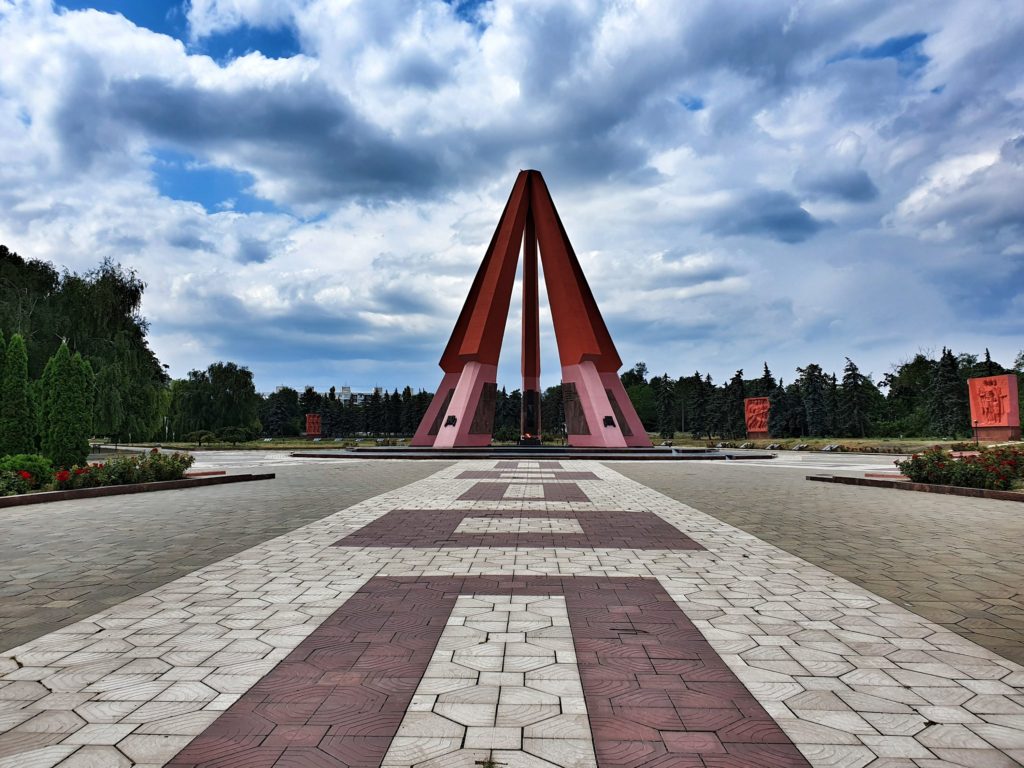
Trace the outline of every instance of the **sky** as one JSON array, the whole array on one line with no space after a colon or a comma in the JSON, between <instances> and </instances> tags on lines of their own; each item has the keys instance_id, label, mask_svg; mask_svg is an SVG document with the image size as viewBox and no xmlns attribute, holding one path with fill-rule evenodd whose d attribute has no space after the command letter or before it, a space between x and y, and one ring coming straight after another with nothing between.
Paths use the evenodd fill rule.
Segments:
<instances>
[{"instance_id":1,"label":"sky","mask_svg":"<svg viewBox=\"0 0 1024 768\"><path fill-rule=\"evenodd\" d=\"M789 2L736 0L275 0L0 0L0 241L23 256L84 272L107 256L137 271L147 285L144 307L154 350L176 378L219 359L247 365L262 392L279 386L437 387L437 363L519 168L542 171L625 366L644 360L652 373L759 376L763 362L788 382L810 361L840 373L847 356L876 378L919 351L983 352L1008 365L1024 345L1024 6L1019 0ZM510 315L498 385L519 386L518 293ZM545 306L542 337L544 386L559 382L556 348Z\"/></svg>"}]
</instances>

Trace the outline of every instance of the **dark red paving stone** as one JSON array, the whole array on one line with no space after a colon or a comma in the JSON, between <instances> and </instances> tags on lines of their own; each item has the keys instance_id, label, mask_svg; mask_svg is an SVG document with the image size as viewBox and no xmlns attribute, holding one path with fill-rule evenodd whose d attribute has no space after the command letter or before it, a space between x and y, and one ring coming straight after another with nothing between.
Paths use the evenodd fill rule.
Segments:
<instances>
[{"instance_id":1,"label":"dark red paving stone","mask_svg":"<svg viewBox=\"0 0 1024 768\"><path fill-rule=\"evenodd\" d=\"M269 673L174 758L171 768L262 768L378 768L402 720L459 594L564 595L599 768L650 766L660 768L772 766L808 768L807 761L730 670L655 579L634 578L497 576L493 577L374 577ZM655 662L675 662L680 672L656 671Z\"/></svg>"},{"instance_id":2,"label":"dark red paving stone","mask_svg":"<svg viewBox=\"0 0 1024 768\"><path fill-rule=\"evenodd\" d=\"M522 501L575 502L590 502L589 498L575 482L565 482L555 483L538 481L532 485L541 485L543 489L543 495L539 497L526 497L511 499L506 499L506 492L511 483L507 482L478 482L460 496L458 500L469 501L503 501L507 500Z\"/></svg>"},{"instance_id":3,"label":"dark red paving stone","mask_svg":"<svg viewBox=\"0 0 1024 768\"><path fill-rule=\"evenodd\" d=\"M507 479L511 471L519 475L516 479L522 481L522 475L526 476L527 481L532 480L539 483L545 480L563 480L567 481L590 480L600 481L600 477L591 471L551 470L467 470L460 473L455 479L495 480Z\"/></svg>"},{"instance_id":4,"label":"dark red paving stone","mask_svg":"<svg viewBox=\"0 0 1024 768\"><path fill-rule=\"evenodd\" d=\"M669 752L699 754L727 753L725 748L715 733L704 731L693 731L688 732L668 731L662 733L662 738Z\"/></svg>"},{"instance_id":5,"label":"dark red paving stone","mask_svg":"<svg viewBox=\"0 0 1024 768\"><path fill-rule=\"evenodd\" d=\"M543 511L394 510L336 542L333 546L425 548L482 547L557 547L680 550L702 550L702 546L656 515L645 511L628 512L608 511ZM507 532L503 533L455 533L464 518L485 518L572 519L578 522L584 533ZM628 623L635 617L650 624L654 619L640 612L637 606L617 605L611 615L607 606L598 603L595 607L597 617L617 624ZM616 648L622 648L621 632L608 632Z\"/></svg>"},{"instance_id":6,"label":"dark red paving stone","mask_svg":"<svg viewBox=\"0 0 1024 768\"><path fill-rule=\"evenodd\" d=\"M508 460L502 460L495 463L496 469L514 470L521 469L525 470L532 469L532 467L523 467L524 462ZM537 463L541 469L562 469L561 463L557 461L541 461L539 462L527 462L530 463Z\"/></svg>"}]
</instances>

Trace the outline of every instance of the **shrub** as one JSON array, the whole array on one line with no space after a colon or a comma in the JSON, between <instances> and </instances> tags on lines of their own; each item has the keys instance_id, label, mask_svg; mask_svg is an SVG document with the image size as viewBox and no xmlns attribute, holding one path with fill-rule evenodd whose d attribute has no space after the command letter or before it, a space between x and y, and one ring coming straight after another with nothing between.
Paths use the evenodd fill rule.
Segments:
<instances>
[{"instance_id":1,"label":"shrub","mask_svg":"<svg viewBox=\"0 0 1024 768\"><path fill-rule=\"evenodd\" d=\"M49 482L53 472L51 463L46 457L33 454L17 454L3 457L0 461L0 471L6 471L18 473L28 486L26 490L35 490Z\"/></svg>"},{"instance_id":2,"label":"shrub","mask_svg":"<svg viewBox=\"0 0 1024 768\"><path fill-rule=\"evenodd\" d=\"M909 460L895 462L897 466L911 481L917 482L996 490L1007 490L1013 487L1015 481L1024 477L1024 449L1012 447L982 448L978 455L955 459L939 445L912 456Z\"/></svg>"},{"instance_id":3,"label":"shrub","mask_svg":"<svg viewBox=\"0 0 1024 768\"><path fill-rule=\"evenodd\" d=\"M27 493L30 489L29 483L17 471L7 470L0 470L0 496L6 496Z\"/></svg>"},{"instance_id":4,"label":"shrub","mask_svg":"<svg viewBox=\"0 0 1024 768\"><path fill-rule=\"evenodd\" d=\"M147 454L112 458L104 464L77 466L70 469L58 471L55 476L56 485L60 490L182 479L186 471L194 462L194 457L183 453L163 454L155 449Z\"/></svg>"}]
</instances>

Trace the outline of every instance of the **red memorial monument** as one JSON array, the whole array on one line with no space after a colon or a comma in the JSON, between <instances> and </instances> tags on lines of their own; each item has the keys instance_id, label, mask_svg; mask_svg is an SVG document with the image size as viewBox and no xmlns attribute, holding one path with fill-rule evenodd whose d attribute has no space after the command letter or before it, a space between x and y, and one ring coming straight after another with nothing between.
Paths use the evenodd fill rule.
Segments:
<instances>
[{"instance_id":1,"label":"red memorial monument","mask_svg":"<svg viewBox=\"0 0 1024 768\"><path fill-rule=\"evenodd\" d=\"M748 439L765 439L769 437L768 422L770 407L770 401L768 397L753 397L744 399L744 407L747 435Z\"/></svg>"},{"instance_id":2,"label":"red memorial monument","mask_svg":"<svg viewBox=\"0 0 1024 768\"><path fill-rule=\"evenodd\" d=\"M439 364L445 374L411 444L439 448L487 446L491 440L495 408L497 367L520 254L523 253L522 396L521 431L523 442L538 442L542 426L540 422L540 353L538 275L538 249L543 269L561 367L566 429L570 446L607 448L648 447L652 445L617 375L622 364L556 210L542 175L534 169L520 172Z\"/></svg>"},{"instance_id":3,"label":"red memorial monument","mask_svg":"<svg viewBox=\"0 0 1024 768\"><path fill-rule=\"evenodd\" d=\"M978 440L1020 440L1021 434L1018 394L1018 383L1016 374L1009 374L968 379L971 419Z\"/></svg>"},{"instance_id":4,"label":"red memorial monument","mask_svg":"<svg viewBox=\"0 0 1024 768\"><path fill-rule=\"evenodd\" d=\"M321 437L321 414L308 413L310 414L306 414L306 435L309 437Z\"/></svg>"}]
</instances>

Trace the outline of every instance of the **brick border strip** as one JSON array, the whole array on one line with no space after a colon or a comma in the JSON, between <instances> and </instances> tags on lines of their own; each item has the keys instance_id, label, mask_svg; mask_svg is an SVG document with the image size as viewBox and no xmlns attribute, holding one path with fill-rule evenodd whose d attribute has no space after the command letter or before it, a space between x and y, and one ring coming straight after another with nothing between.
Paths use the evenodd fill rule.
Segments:
<instances>
[{"instance_id":1,"label":"brick border strip","mask_svg":"<svg viewBox=\"0 0 1024 768\"><path fill-rule=\"evenodd\" d=\"M25 494L13 496L0 497L0 509L21 506L61 501L170 490L273 479L277 476L274 472L265 474L243 474L208 477L196 477L170 481L158 481L143 483Z\"/></svg>"},{"instance_id":2,"label":"brick border strip","mask_svg":"<svg viewBox=\"0 0 1024 768\"><path fill-rule=\"evenodd\" d=\"M697 551L706 549L667 521L649 511L592 511L482 510L436 510L402 509L390 511L336 542L331 546L351 547L446 548L471 547L601 548L649 550ZM502 519L517 518L542 520L549 519L577 520L584 533L509 532L491 533L455 533L465 518Z\"/></svg>"},{"instance_id":3,"label":"brick border strip","mask_svg":"<svg viewBox=\"0 0 1024 768\"><path fill-rule=\"evenodd\" d=\"M999 500L1024 502L1024 493L1011 491L1004 491L970 488L895 480L884 480L841 476L811 475L806 476L805 480L851 485L933 493Z\"/></svg>"},{"instance_id":4,"label":"brick border strip","mask_svg":"<svg viewBox=\"0 0 1024 768\"><path fill-rule=\"evenodd\" d=\"M497 576L373 577L269 672L169 761L165 768L375 768L380 766L409 706L460 594L564 596L598 768L636 768L643 766L726 768L811 768L807 760L655 578L634 577Z\"/></svg>"}]
</instances>

